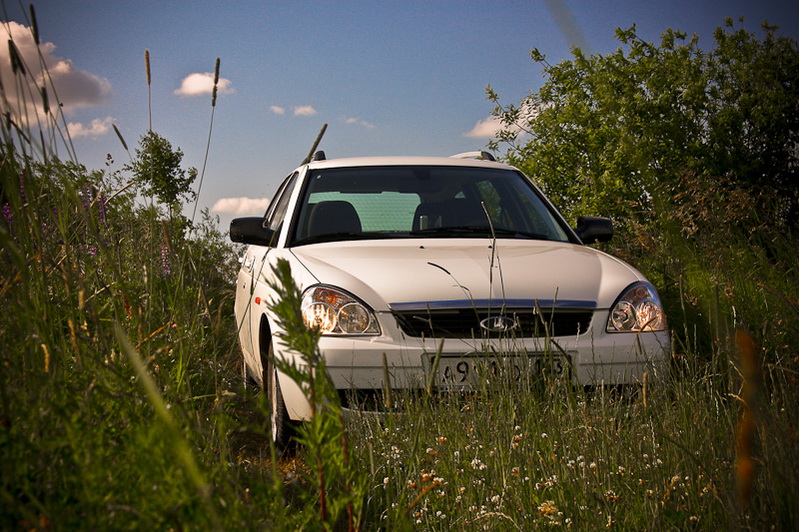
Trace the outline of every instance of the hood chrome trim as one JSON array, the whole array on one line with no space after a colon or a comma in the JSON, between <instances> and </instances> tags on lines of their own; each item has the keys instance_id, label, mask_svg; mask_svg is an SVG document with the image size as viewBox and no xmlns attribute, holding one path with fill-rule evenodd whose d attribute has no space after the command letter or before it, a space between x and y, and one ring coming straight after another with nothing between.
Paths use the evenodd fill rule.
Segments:
<instances>
[{"instance_id":1,"label":"hood chrome trim","mask_svg":"<svg viewBox=\"0 0 799 532\"><path fill-rule=\"evenodd\" d=\"M596 309L597 305L595 301L575 300L531 299L508 299L504 300L480 299L475 300L464 299L461 300L403 302L388 303L389 308L393 311L439 310L473 308L477 309L524 308L541 308Z\"/></svg>"}]
</instances>

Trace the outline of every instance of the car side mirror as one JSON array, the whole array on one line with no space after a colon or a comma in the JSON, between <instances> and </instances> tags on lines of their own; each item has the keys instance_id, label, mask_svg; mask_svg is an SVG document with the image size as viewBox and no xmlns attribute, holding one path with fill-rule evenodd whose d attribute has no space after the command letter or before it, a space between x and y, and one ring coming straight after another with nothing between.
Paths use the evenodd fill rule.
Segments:
<instances>
[{"instance_id":1,"label":"car side mirror","mask_svg":"<svg viewBox=\"0 0 799 532\"><path fill-rule=\"evenodd\" d=\"M613 233L613 228L612 221L606 217L586 216L580 216L577 221L577 227L574 229L578 236L584 244L591 244L599 242L605 242L611 240Z\"/></svg>"},{"instance_id":2,"label":"car side mirror","mask_svg":"<svg viewBox=\"0 0 799 532\"><path fill-rule=\"evenodd\" d=\"M274 230L264 227L265 222L265 218L261 217L246 217L242 218L233 219L230 224L230 239L234 242L272 247L277 235Z\"/></svg>"}]
</instances>

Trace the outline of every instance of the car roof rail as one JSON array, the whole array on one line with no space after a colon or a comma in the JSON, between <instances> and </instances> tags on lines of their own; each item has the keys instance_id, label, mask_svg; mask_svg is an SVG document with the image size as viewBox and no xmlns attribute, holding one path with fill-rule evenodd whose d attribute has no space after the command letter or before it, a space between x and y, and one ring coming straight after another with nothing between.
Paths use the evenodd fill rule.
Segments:
<instances>
[{"instance_id":1,"label":"car roof rail","mask_svg":"<svg viewBox=\"0 0 799 532\"><path fill-rule=\"evenodd\" d=\"M489 152L484 150L480 150L476 151L473 151L456 154L451 156L451 158L464 159L475 159L489 161L496 161L495 157Z\"/></svg>"}]
</instances>

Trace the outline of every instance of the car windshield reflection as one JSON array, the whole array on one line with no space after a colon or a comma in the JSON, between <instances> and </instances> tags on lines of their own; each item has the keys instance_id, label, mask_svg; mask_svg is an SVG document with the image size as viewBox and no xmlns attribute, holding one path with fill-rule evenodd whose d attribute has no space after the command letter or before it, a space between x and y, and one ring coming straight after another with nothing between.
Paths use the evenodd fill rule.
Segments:
<instances>
[{"instance_id":1,"label":"car windshield reflection","mask_svg":"<svg viewBox=\"0 0 799 532\"><path fill-rule=\"evenodd\" d=\"M400 167L369 167L314 169L307 181L294 222L290 246L345 240L403 238L506 238L569 242L569 233L562 222L521 174L512 170L439 166L418 167L404 166Z\"/></svg>"}]
</instances>

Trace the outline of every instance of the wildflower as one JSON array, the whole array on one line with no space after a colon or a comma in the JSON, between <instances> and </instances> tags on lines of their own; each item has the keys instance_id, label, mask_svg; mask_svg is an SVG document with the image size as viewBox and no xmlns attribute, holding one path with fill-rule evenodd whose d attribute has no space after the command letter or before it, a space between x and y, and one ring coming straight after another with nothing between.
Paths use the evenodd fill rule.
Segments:
<instances>
[{"instance_id":1,"label":"wildflower","mask_svg":"<svg viewBox=\"0 0 799 532\"><path fill-rule=\"evenodd\" d=\"M90 190L88 186L83 186L81 190L80 196L84 211L89 213L90 207Z\"/></svg>"},{"instance_id":2,"label":"wildflower","mask_svg":"<svg viewBox=\"0 0 799 532\"><path fill-rule=\"evenodd\" d=\"M546 439L548 438L548 434L546 433L542 433L541 436L542 439Z\"/></svg>"},{"instance_id":3,"label":"wildflower","mask_svg":"<svg viewBox=\"0 0 799 532\"><path fill-rule=\"evenodd\" d=\"M98 207L99 222L105 226L107 218L107 208L104 194L101 190L97 197Z\"/></svg>"},{"instance_id":4,"label":"wildflower","mask_svg":"<svg viewBox=\"0 0 799 532\"><path fill-rule=\"evenodd\" d=\"M27 205L27 200L25 191L25 187L23 177L24 176L20 175L20 186L19 188L20 192L20 196L21 202L23 206Z\"/></svg>"},{"instance_id":5,"label":"wildflower","mask_svg":"<svg viewBox=\"0 0 799 532\"><path fill-rule=\"evenodd\" d=\"M164 275L171 275L171 267L169 255L169 249L166 243L161 245L161 253L162 271Z\"/></svg>"},{"instance_id":6,"label":"wildflower","mask_svg":"<svg viewBox=\"0 0 799 532\"><path fill-rule=\"evenodd\" d=\"M473 469L480 470L484 470L488 467L480 460L481 459L475 458L470 463Z\"/></svg>"},{"instance_id":7,"label":"wildflower","mask_svg":"<svg viewBox=\"0 0 799 532\"><path fill-rule=\"evenodd\" d=\"M553 475L541 483L536 483L535 485L536 489L548 488L556 484L557 482L557 475Z\"/></svg>"},{"instance_id":8,"label":"wildflower","mask_svg":"<svg viewBox=\"0 0 799 532\"><path fill-rule=\"evenodd\" d=\"M443 436L439 436L436 441L440 444L446 443L448 440L447 438Z\"/></svg>"},{"instance_id":9,"label":"wildflower","mask_svg":"<svg viewBox=\"0 0 799 532\"><path fill-rule=\"evenodd\" d=\"M545 502L538 506L539 512L543 515L552 515L558 513L558 508L555 506L554 501L549 500Z\"/></svg>"}]
</instances>

